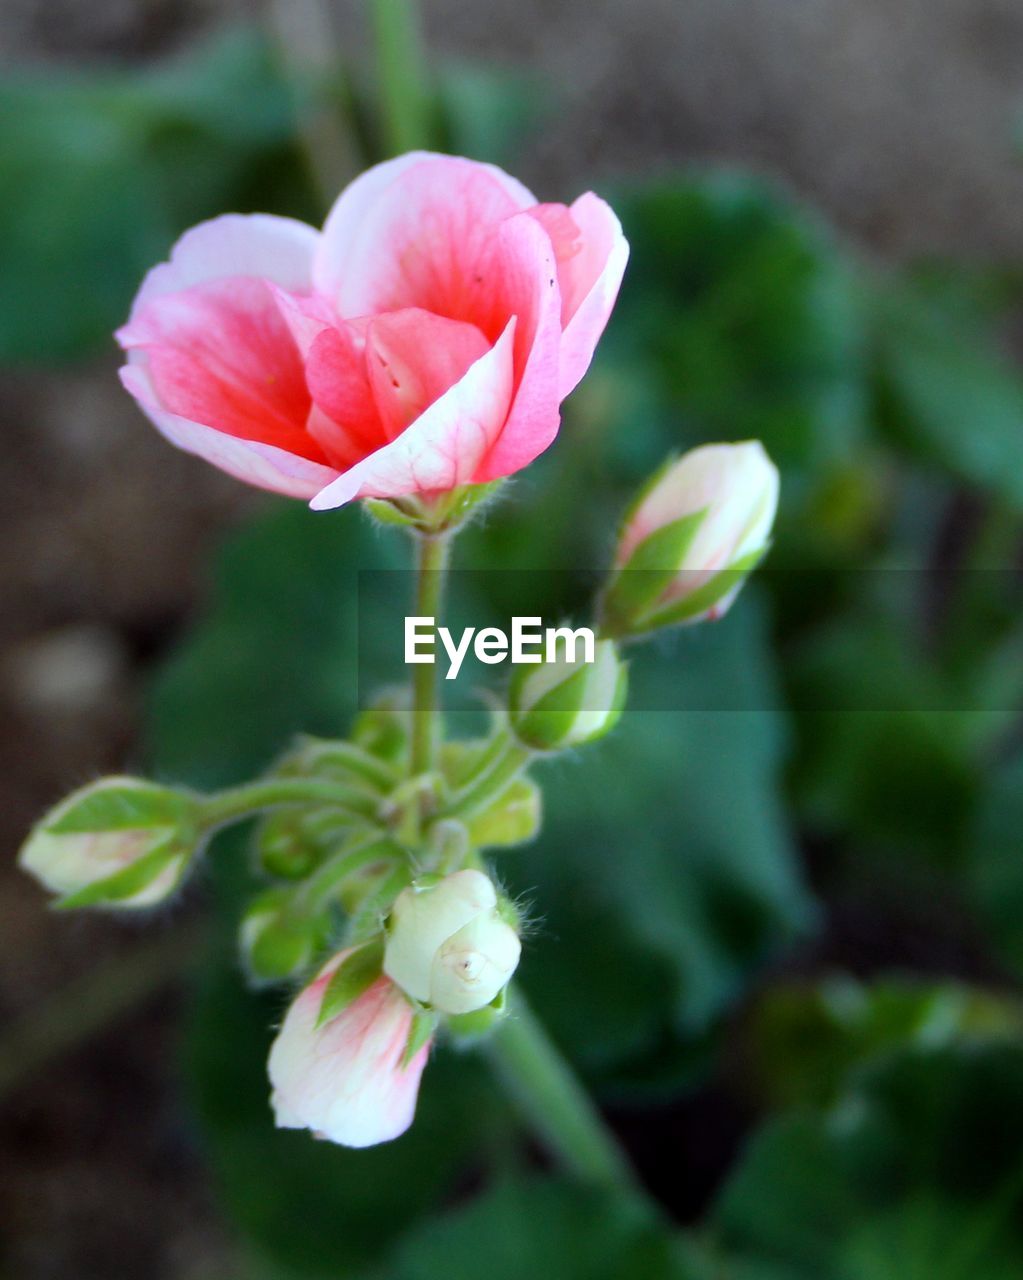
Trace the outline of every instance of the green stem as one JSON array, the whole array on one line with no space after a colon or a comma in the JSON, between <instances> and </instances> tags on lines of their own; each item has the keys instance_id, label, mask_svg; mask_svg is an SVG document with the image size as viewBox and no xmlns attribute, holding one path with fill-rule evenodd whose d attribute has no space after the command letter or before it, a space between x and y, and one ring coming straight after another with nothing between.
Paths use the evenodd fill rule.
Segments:
<instances>
[{"instance_id":1,"label":"green stem","mask_svg":"<svg viewBox=\"0 0 1023 1280\"><path fill-rule=\"evenodd\" d=\"M413 680L413 706L410 772L413 777L429 772L433 768L437 735L436 678L436 662L416 664ZM445 571L447 567L450 535L446 533L417 536L417 571L416 616L438 619L443 597Z\"/></svg>"},{"instance_id":2,"label":"green stem","mask_svg":"<svg viewBox=\"0 0 1023 1280\"><path fill-rule=\"evenodd\" d=\"M419 16L414 0L371 0L370 8L377 55L379 107L383 122L385 147L390 155L397 155L430 145L428 119L425 65L420 34Z\"/></svg>"},{"instance_id":3,"label":"green stem","mask_svg":"<svg viewBox=\"0 0 1023 1280\"><path fill-rule=\"evenodd\" d=\"M511 1012L483 1047L500 1079L537 1136L566 1169L581 1180L634 1195L640 1188L617 1142L573 1072L545 1032L518 989L510 990Z\"/></svg>"},{"instance_id":4,"label":"green stem","mask_svg":"<svg viewBox=\"0 0 1023 1280\"><path fill-rule=\"evenodd\" d=\"M486 808L488 804L499 797L521 773L534 757L535 753L515 742L507 733L500 751L486 768L454 797L440 815L445 818L469 818Z\"/></svg>"},{"instance_id":5,"label":"green stem","mask_svg":"<svg viewBox=\"0 0 1023 1280\"><path fill-rule=\"evenodd\" d=\"M393 859L393 845L389 846L386 837L382 839L378 833L371 833L356 838L355 842L329 858L306 880L295 895L303 907L316 907L324 903L351 873L373 863Z\"/></svg>"},{"instance_id":6,"label":"green stem","mask_svg":"<svg viewBox=\"0 0 1023 1280\"><path fill-rule=\"evenodd\" d=\"M264 780L240 786L205 798L200 803L200 816L203 826L210 828L241 820L263 810L296 803L312 803L343 809L358 817L370 817L374 815L378 801L362 792L335 782L300 778L281 778Z\"/></svg>"}]
</instances>

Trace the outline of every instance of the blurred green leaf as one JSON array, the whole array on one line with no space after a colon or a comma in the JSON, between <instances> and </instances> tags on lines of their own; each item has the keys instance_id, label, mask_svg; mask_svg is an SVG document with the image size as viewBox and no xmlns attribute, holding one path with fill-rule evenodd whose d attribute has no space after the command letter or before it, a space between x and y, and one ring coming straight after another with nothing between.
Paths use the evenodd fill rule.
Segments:
<instances>
[{"instance_id":1,"label":"blurred green leaf","mask_svg":"<svg viewBox=\"0 0 1023 1280\"><path fill-rule=\"evenodd\" d=\"M975 903L988 926L996 949L1017 974L1023 973L1023 755L1018 754L994 771L990 778L972 831L969 885Z\"/></svg>"},{"instance_id":2,"label":"blurred green leaf","mask_svg":"<svg viewBox=\"0 0 1023 1280\"><path fill-rule=\"evenodd\" d=\"M909 1049L863 1074L858 1085L830 1113L795 1111L769 1123L757 1134L717 1203L712 1219L721 1245L728 1255L747 1260L751 1277L761 1274L754 1263L780 1267L794 1280L1009 1280L1023 1270L1023 1049L1018 1045L955 1045L936 1050Z\"/></svg>"},{"instance_id":3,"label":"blurred green leaf","mask_svg":"<svg viewBox=\"0 0 1023 1280\"><path fill-rule=\"evenodd\" d=\"M868 599L870 587L857 597L858 609L838 615L791 649L787 669L792 701L799 717L800 734L794 781L800 806L817 831L836 836L876 853L897 854L901 865L912 857L922 864L951 868L961 865L981 781L975 734L978 721L963 693L945 678L906 619L887 614ZM880 586L919 591L921 574L876 573Z\"/></svg>"},{"instance_id":4,"label":"blurred green leaf","mask_svg":"<svg viewBox=\"0 0 1023 1280\"><path fill-rule=\"evenodd\" d=\"M710 1280L709 1273L697 1269L687 1246L653 1221L644 1206L605 1192L583 1189L550 1178L531 1182L515 1181L502 1183L461 1209L420 1228L402 1245L387 1270L388 1280L477 1280L483 1264L489 1280L520 1280L527 1276L555 1277L559 1280L618 1280L625 1276L659 1280Z\"/></svg>"},{"instance_id":5,"label":"blurred green leaf","mask_svg":"<svg viewBox=\"0 0 1023 1280\"><path fill-rule=\"evenodd\" d=\"M509 69L458 62L444 64L439 68L436 87L440 112L443 149L455 154L501 165L511 165L525 139L537 127L553 105L550 87L540 78L518 69Z\"/></svg>"},{"instance_id":6,"label":"blurred green leaf","mask_svg":"<svg viewBox=\"0 0 1023 1280\"><path fill-rule=\"evenodd\" d=\"M219 38L181 58L151 70L87 74L7 72L0 79L0 114L6 122L0 140L0 183L6 195L0 214L4 288L0 304L0 359L43 361L80 356L101 345L126 317L130 301L145 271L165 256L174 238L190 224L233 208L246 208L257 191L266 208L275 203L270 177L289 186L286 212L302 212L309 193L292 149L293 101L267 43L254 33L238 31Z\"/></svg>"},{"instance_id":7,"label":"blurred green leaf","mask_svg":"<svg viewBox=\"0 0 1023 1280\"><path fill-rule=\"evenodd\" d=\"M1023 1005L1007 997L952 982L932 983L906 978L890 978L866 984L841 975L814 983L794 982L772 986L757 1003L750 1018L747 1043L756 1084L773 1107L807 1103L824 1106L836 1101L851 1071L884 1054L890 1054L911 1045L934 1048L949 1044L1010 1039L1023 1041Z\"/></svg>"},{"instance_id":8,"label":"blurred green leaf","mask_svg":"<svg viewBox=\"0 0 1023 1280\"><path fill-rule=\"evenodd\" d=\"M935 291L888 285L875 290L871 296L871 339L880 399L880 422L894 445L920 461L1001 496L1017 509L1023 506L1023 450L1019 425L1023 422L1023 376L997 348L989 310L963 304L962 295L943 302Z\"/></svg>"},{"instance_id":9,"label":"blurred green leaf","mask_svg":"<svg viewBox=\"0 0 1023 1280\"><path fill-rule=\"evenodd\" d=\"M634 376L652 375L665 404L669 440L657 440L655 464L668 446L717 439L759 438L783 468L821 465L848 458L863 438L867 386L860 318L851 286L851 267L822 226L763 182L737 175L724 174L662 182L623 193L616 203L634 250L614 325L612 343L622 365Z\"/></svg>"}]
</instances>

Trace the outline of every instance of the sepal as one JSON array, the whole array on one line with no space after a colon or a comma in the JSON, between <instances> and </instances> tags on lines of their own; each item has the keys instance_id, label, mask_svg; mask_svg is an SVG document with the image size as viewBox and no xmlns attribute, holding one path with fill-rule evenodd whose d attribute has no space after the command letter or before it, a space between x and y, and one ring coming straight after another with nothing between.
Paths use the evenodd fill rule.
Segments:
<instances>
[{"instance_id":1,"label":"sepal","mask_svg":"<svg viewBox=\"0 0 1023 1280\"><path fill-rule=\"evenodd\" d=\"M324 991L315 1025L317 1029L339 1015L368 990L383 972L384 938L376 938L356 948L348 954L333 973Z\"/></svg>"}]
</instances>

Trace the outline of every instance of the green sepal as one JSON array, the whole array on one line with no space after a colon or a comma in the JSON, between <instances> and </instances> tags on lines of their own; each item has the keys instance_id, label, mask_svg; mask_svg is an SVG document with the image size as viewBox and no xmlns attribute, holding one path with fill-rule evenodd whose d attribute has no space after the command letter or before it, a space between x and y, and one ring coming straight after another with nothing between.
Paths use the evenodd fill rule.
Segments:
<instances>
[{"instance_id":1,"label":"green sepal","mask_svg":"<svg viewBox=\"0 0 1023 1280\"><path fill-rule=\"evenodd\" d=\"M508 1012L507 987L504 987L490 1004L469 1013L450 1016L446 1021L447 1030L458 1040L469 1042L477 1040L489 1034Z\"/></svg>"},{"instance_id":2,"label":"green sepal","mask_svg":"<svg viewBox=\"0 0 1023 1280\"><path fill-rule=\"evenodd\" d=\"M640 635L651 631L700 619L721 600L743 582L766 555L768 547L764 547L739 558L689 595L663 609L636 620L629 634Z\"/></svg>"},{"instance_id":3,"label":"green sepal","mask_svg":"<svg viewBox=\"0 0 1023 1280\"><path fill-rule=\"evenodd\" d=\"M355 949L338 967L332 976L324 992L316 1022L317 1029L339 1015L356 1000L381 976L384 951L384 939L380 936Z\"/></svg>"},{"instance_id":4,"label":"green sepal","mask_svg":"<svg viewBox=\"0 0 1023 1280\"><path fill-rule=\"evenodd\" d=\"M539 832L542 822L542 791L530 778L519 776L488 807L468 820L468 833L471 844L478 848L495 847L511 847L531 841Z\"/></svg>"},{"instance_id":5,"label":"green sepal","mask_svg":"<svg viewBox=\"0 0 1023 1280\"><path fill-rule=\"evenodd\" d=\"M552 751L562 745L569 736L582 707L589 670L586 664L580 664L578 668L541 697L528 712L521 713L521 694L529 673L540 668L516 667L516 673L527 673L517 678L513 676L511 690L510 715L513 732L518 740L526 746L539 751Z\"/></svg>"},{"instance_id":6,"label":"green sepal","mask_svg":"<svg viewBox=\"0 0 1023 1280\"><path fill-rule=\"evenodd\" d=\"M188 852L169 836L154 849L123 869L62 897L52 904L55 910L69 910L122 901L133 897L146 888L176 862L180 862L178 881L184 872L188 859Z\"/></svg>"},{"instance_id":7,"label":"green sepal","mask_svg":"<svg viewBox=\"0 0 1023 1280\"><path fill-rule=\"evenodd\" d=\"M387 499L367 498L363 500L363 509L374 520L386 526L415 529L419 527L420 518L414 511L403 508L396 503Z\"/></svg>"},{"instance_id":8,"label":"green sepal","mask_svg":"<svg viewBox=\"0 0 1023 1280\"><path fill-rule=\"evenodd\" d=\"M196 803L190 794L128 777L114 777L91 784L66 798L40 822L41 829L53 835L72 835L131 830L177 827L195 815Z\"/></svg>"},{"instance_id":9,"label":"green sepal","mask_svg":"<svg viewBox=\"0 0 1023 1280\"><path fill-rule=\"evenodd\" d=\"M457 529L491 500L502 485L502 479L486 483L461 485L430 498L412 496L393 499L363 499L364 508L370 517L386 525L404 527L426 535L433 535Z\"/></svg>"},{"instance_id":10,"label":"green sepal","mask_svg":"<svg viewBox=\"0 0 1023 1280\"><path fill-rule=\"evenodd\" d=\"M432 1011L417 1005L413 1015L408 1037L400 1064L403 1069L407 1067L415 1056L429 1041L435 1033L438 1023L438 1016Z\"/></svg>"},{"instance_id":11,"label":"green sepal","mask_svg":"<svg viewBox=\"0 0 1023 1280\"><path fill-rule=\"evenodd\" d=\"M630 621L649 609L674 580L683 567L686 555L708 511L704 508L657 528L639 543L626 563L616 570L604 594L600 609L603 634L613 635L628 631Z\"/></svg>"}]
</instances>

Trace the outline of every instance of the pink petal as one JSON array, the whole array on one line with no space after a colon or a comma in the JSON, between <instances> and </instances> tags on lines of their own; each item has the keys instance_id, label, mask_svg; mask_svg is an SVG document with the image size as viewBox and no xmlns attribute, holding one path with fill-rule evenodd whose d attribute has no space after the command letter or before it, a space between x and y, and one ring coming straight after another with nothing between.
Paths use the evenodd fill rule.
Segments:
<instances>
[{"instance_id":1,"label":"pink petal","mask_svg":"<svg viewBox=\"0 0 1023 1280\"><path fill-rule=\"evenodd\" d=\"M326 329L337 327L338 320L329 303L318 294L296 294L270 284L277 305L302 358L306 358L315 339Z\"/></svg>"},{"instance_id":2,"label":"pink petal","mask_svg":"<svg viewBox=\"0 0 1023 1280\"><path fill-rule=\"evenodd\" d=\"M160 407L139 352L133 352L120 372L122 382L161 434L177 447L202 458L238 479L254 486L296 498L309 498L337 476L335 470L269 445L242 440L211 428L173 415Z\"/></svg>"},{"instance_id":3,"label":"pink petal","mask_svg":"<svg viewBox=\"0 0 1023 1280\"><path fill-rule=\"evenodd\" d=\"M368 326L365 358L369 380L387 438L392 440L463 377L470 367L490 349L490 344L478 328L470 324L444 318L415 307L374 317Z\"/></svg>"},{"instance_id":4,"label":"pink petal","mask_svg":"<svg viewBox=\"0 0 1023 1280\"><path fill-rule=\"evenodd\" d=\"M618 219L607 204L591 192L578 198L569 210L580 235L577 251L559 258L559 279L562 295L562 323L564 331L561 343L559 398L564 399L575 387L588 369L597 343L606 325L617 296L628 258L629 250Z\"/></svg>"},{"instance_id":5,"label":"pink petal","mask_svg":"<svg viewBox=\"0 0 1023 1280\"><path fill-rule=\"evenodd\" d=\"M297 220L263 214L227 214L199 224L185 232L172 248L169 261L154 268L145 277L133 304L132 317L155 298L186 289L203 282L233 276L255 276L268 279L288 290L304 291L309 289L313 257L320 236L315 229Z\"/></svg>"},{"instance_id":6,"label":"pink petal","mask_svg":"<svg viewBox=\"0 0 1023 1280\"><path fill-rule=\"evenodd\" d=\"M245 277L205 282L178 293L162 296L138 311L118 336L127 349L139 348L146 354L151 381L161 406L169 412L238 437L272 445L320 462L326 461L317 445L305 434L305 423L311 404L298 351L269 287L261 280Z\"/></svg>"},{"instance_id":7,"label":"pink petal","mask_svg":"<svg viewBox=\"0 0 1023 1280\"><path fill-rule=\"evenodd\" d=\"M389 979L382 977L339 1015L321 1028L315 1027L323 991L346 952L334 958L311 985L296 998L271 1049L268 1065L277 1125L286 1128L308 1128L320 1137L352 1147L365 1147L393 1139L405 1131L413 1120L421 1075L427 1060L430 1045L424 1046L405 1067L401 1065L412 1021L412 1007Z\"/></svg>"},{"instance_id":8,"label":"pink petal","mask_svg":"<svg viewBox=\"0 0 1023 1280\"><path fill-rule=\"evenodd\" d=\"M313 270L316 288L333 302L342 316L348 317L419 306L437 314L475 323L481 297L485 306L489 285L479 266L490 257L490 243L497 224L536 201L524 186L495 167L465 159L415 152L370 170L343 192L327 220ZM506 314L499 329L485 333L494 342L508 318Z\"/></svg>"},{"instance_id":9,"label":"pink petal","mask_svg":"<svg viewBox=\"0 0 1023 1280\"><path fill-rule=\"evenodd\" d=\"M355 449L359 459L386 441L366 367L366 324L358 322L347 322L321 332L311 345L306 362L306 378L314 403L323 413L321 438L329 452L334 453L335 446L328 441L328 420L333 422L342 448L349 446Z\"/></svg>"},{"instance_id":10,"label":"pink petal","mask_svg":"<svg viewBox=\"0 0 1023 1280\"><path fill-rule=\"evenodd\" d=\"M508 475L528 464L554 441L560 421L558 388L561 303L555 259L550 239L538 221L528 214L519 214L503 222L492 237L490 259L484 264L490 284L489 304L492 316L480 315L476 322L485 333L503 314L517 317L515 351L516 390L507 422L475 477L482 482Z\"/></svg>"},{"instance_id":11,"label":"pink petal","mask_svg":"<svg viewBox=\"0 0 1023 1280\"><path fill-rule=\"evenodd\" d=\"M315 496L310 505L316 510L335 508L356 497L395 497L418 492L446 491L458 485L477 481L480 467L503 428L513 390L513 352L516 324L513 318L495 345L469 367L465 374L396 438L344 473Z\"/></svg>"}]
</instances>

